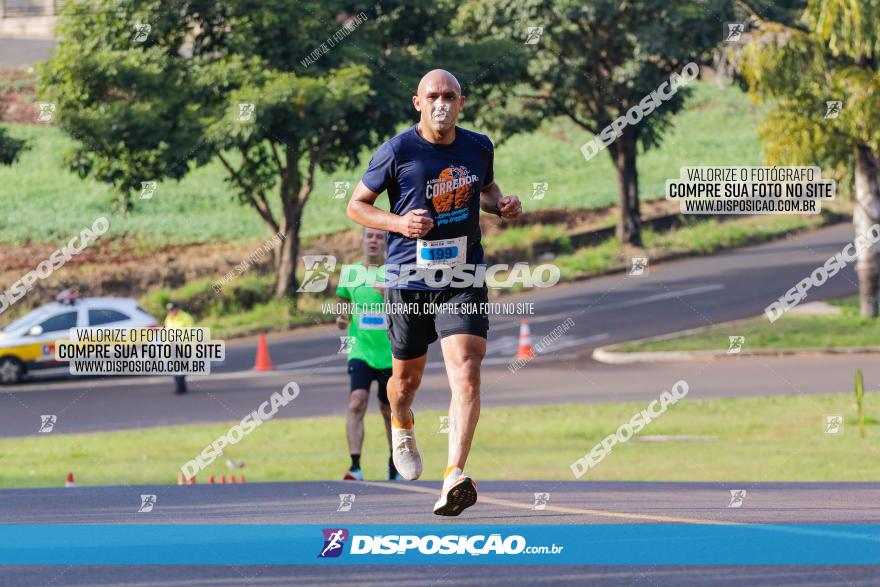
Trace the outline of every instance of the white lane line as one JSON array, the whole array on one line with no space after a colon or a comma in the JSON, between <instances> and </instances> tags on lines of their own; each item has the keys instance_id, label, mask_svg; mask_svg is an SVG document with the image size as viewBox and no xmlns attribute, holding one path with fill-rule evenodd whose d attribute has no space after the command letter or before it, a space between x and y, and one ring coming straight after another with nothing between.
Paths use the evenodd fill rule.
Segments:
<instances>
[{"instance_id":1,"label":"white lane line","mask_svg":"<svg viewBox=\"0 0 880 587\"><path fill-rule=\"evenodd\" d=\"M558 350L600 341L609 338L609 333L604 333L587 337L573 339L569 341L558 341L551 344L545 352L536 351L536 356L553 355ZM483 365L501 365L513 362L515 356L516 350L514 347L512 356L504 357L495 357L485 358L482 362ZM440 361L427 363L426 367L430 368L439 369L445 368L444 362Z\"/></svg>"},{"instance_id":2,"label":"white lane line","mask_svg":"<svg viewBox=\"0 0 880 587\"><path fill-rule=\"evenodd\" d=\"M702 294L725 289L725 284L711 284L710 285L695 287L676 291L660 293L633 300L587 308L582 313L587 314L654 303L659 301ZM529 325L567 318L579 311L574 309L571 311L563 312L535 318L528 318ZM519 320L515 320L496 325L492 325L491 330L498 330L519 327Z\"/></svg>"},{"instance_id":3,"label":"white lane line","mask_svg":"<svg viewBox=\"0 0 880 587\"><path fill-rule=\"evenodd\" d=\"M14 385L0 386L0 394L7 393L18 394L60 389L83 389L103 387L124 387L160 384L169 384L173 379L171 375L162 376L126 377L110 377L90 379L72 379L65 381L49 382L29 381L22 385ZM259 378L281 375L295 372L282 370L257 372L259 371L246 370L209 375L187 376L187 381L212 381Z\"/></svg>"},{"instance_id":4,"label":"white lane line","mask_svg":"<svg viewBox=\"0 0 880 587\"><path fill-rule=\"evenodd\" d=\"M569 340L561 340L557 342L550 343L547 349L542 351L538 351L537 355L549 355L554 354L559 350L584 345L590 343L598 342L609 338L610 336L607 332L595 335L581 338L576 338Z\"/></svg>"},{"instance_id":5,"label":"white lane line","mask_svg":"<svg viewBox=\"0 0 880 587\"><path fill-rule=\"evenodd\" d=\"M718 520L630 513L559 506L548 504L544 507L544 511L581 515L587 515L607 518L636 520L644 522L658 522L688 524L719 525L739 525L741 523ZM410 485L400 482L387 482L361 481L360 485L368 485L385 489L393 489L418 493L434 495L439 494L438 490L416 485ZM480 493L478 500L481 503L486 503L511 508L533 511L534 505L500 498L490 497ZM585 484L584 490L588 491L589 487Z\"/></svg>"},{"instance_id":6,"label":"white lane line","mask_svg":"<svg viewBox=\"0 0 880 587\"><path fill-rule=\"evenodd\" d=\"M320 357L282 364L274 366L277 369L294 369L298 367L304 367L317 364L328 363L336 359L345 359L346 355L342 354L338 354L330 357Z\"/></svg>"}]
</instances>

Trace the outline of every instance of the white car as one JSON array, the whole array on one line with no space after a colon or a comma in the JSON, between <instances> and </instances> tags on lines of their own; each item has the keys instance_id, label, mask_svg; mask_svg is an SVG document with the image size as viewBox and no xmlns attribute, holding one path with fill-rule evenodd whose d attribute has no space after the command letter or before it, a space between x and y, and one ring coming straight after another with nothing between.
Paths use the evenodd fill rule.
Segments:
<instances>
[{"instance_id":1,"label":"white car","mask_svg":"<svg viewBox=\"0 0 880 587\"><path fill-rule=\"evenodd\" d=\"M19 382L27 372L36 369L58 366L65 363L54 360L55 341L67 339L70 328L102 326L123 327L158 327L157 320L137 305L137 300L126 298L105 298L101 297L85 298L67 297L64 302L51 303L35 309L9 324L0 331L0 384L10 384Z\"/></svg>"}]
</instances>

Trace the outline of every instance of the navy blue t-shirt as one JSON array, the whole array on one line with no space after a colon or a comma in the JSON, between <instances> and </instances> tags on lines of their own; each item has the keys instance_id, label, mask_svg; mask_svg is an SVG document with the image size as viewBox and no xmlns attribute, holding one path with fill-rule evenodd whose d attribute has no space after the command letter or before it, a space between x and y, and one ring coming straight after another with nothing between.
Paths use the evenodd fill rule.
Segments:
<instances>
[{"instance_id":1,"label":"navy blue t-shirt","mask_svg":"<svg viewBox=\"0 0 880 587\"><path fill-rule=\"evenodd\" d=\"M381 145L372 158L362 181L367 188L376 193L388 191L391 212L401 216L414 209L426 209L434 221L434 227L421 239L430 241L466 237L466 264L480 264L484 262L479 223L480 207L480 194L484 186L493 182L493 144L487 136L457 127L453 143L447 145L431 143L420 136L415 125ZM392 232L388 234L386 265L411 265L417 262L417 240ZM431 290L421 281L410 281L404 289Z\"/></svg>"}]
</instances>

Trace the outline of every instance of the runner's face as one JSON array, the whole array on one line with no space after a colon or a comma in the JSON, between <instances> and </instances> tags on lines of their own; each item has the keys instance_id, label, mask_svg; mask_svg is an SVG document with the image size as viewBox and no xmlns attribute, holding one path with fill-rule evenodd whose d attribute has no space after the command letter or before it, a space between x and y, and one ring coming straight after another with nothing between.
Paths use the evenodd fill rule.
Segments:
<instances>
[{"instance_id":1,"label":"runner's face","mask_svg":"<svg viewBox=\"0 0 880 587\"><path fill-rule=\"evenodd\" d=\"M421 123L439 133L445 133L454 127L458 115L463 105L464 100L457 85L453 80L446 77L438 77L426 81L415 101L421 116Z\"/></svg>"},{"instance_id":2,"label":"runner's face","mask_svg":"<svg viewBox=\"0 0 880 587\"><path fill-rule=\"evenodd\" d=\"M372 229L365 229L363 237L363 249L366 256L370 258L375 258L379 257L384 253L385 247L385 232Z\"/></svg>"}]
</instances>

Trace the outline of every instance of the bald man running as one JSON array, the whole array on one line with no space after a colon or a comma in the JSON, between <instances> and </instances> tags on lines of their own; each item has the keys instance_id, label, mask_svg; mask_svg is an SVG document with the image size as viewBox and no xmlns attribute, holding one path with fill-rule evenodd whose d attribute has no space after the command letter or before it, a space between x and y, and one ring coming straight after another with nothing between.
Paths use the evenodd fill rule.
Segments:
<instances>
[{"instance_id":1,"label":"bald man running","mask_svg":"<svg viewBox=\"0 0 880 587\"><path fill-rule=\"evenodd\" d=\"M455 123L464 101L459 83L447 70L433 70L423 77L411 102L420 115L420 122L380 146L354 192L347 209L348 217L363 226L388 231L387 263L426 271L478 266L484 263L479 222L480 210L513 220L523 212L517 196L503 196L494 180L492 143L487 136L457 127ZM477 501L476 483L463 472L480 412L480 370L486 347L488 313L471 311L434 313L389 313L389 330L392 342L392 376L387 385L392 414L393 461L400 474L407 480L419 479L423 464L415 441L412 405L425 367L427 349L439 336L451 392L448 460L441 492L433 513L453 517ZM401 267L397 279L386 277L388 303L398 307L427 308L429 304L469 304L471 308L487 303L487 289L481 279L470 288L437 286L438 280L406 279L407 269ZM388 191L391 212L386 212L373 205L381 192Z\"/></svg>"}]
</instances>

